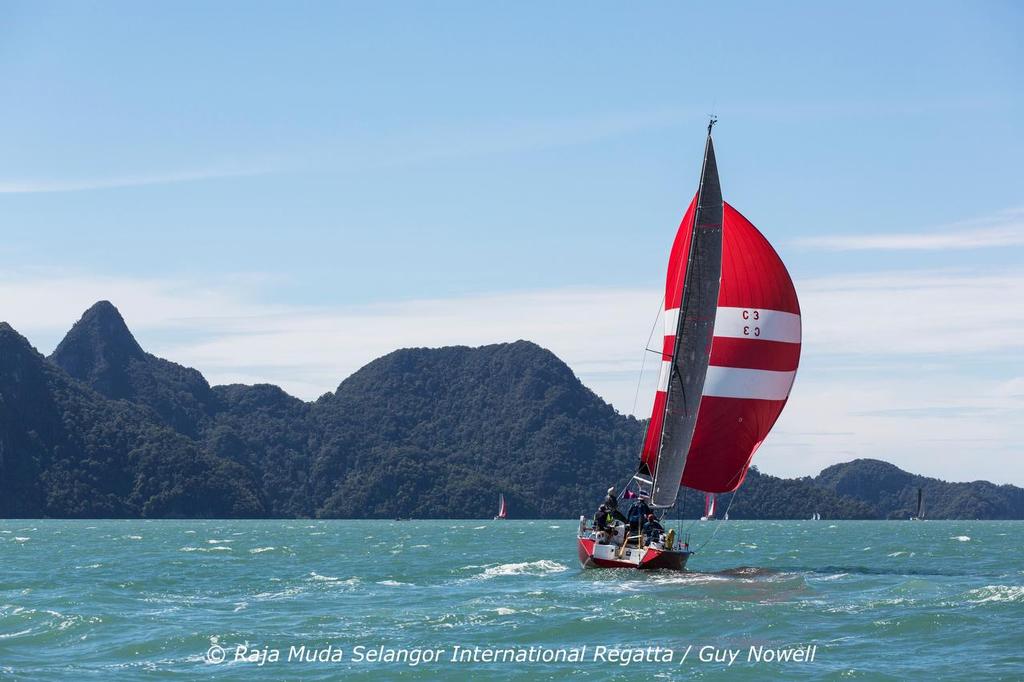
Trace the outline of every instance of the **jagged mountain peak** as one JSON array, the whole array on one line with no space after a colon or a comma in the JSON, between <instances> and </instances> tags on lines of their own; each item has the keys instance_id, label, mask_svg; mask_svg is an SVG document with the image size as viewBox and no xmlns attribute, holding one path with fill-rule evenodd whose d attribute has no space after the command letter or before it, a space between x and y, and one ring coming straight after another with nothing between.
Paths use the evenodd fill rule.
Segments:
<instances>
[{"instance_id":1,"label":"jagged mountain peak","mask_svg":"<svg viewBox=\"0 0 1024 682\"><path fill-rule=\"evenodd\" d=\"M133 400L154 409L169 425L186 434L196 434L199 423L212 408L213 398L209 385L199 372L146 353L135 339L117 308L105 299L91 306L60 343L49 359L72 376L109 398Z\"/></svg>"},{"instance_id":2,"label":"jagged mountain peak","mask_svg":"<svg viewBox=\"0 0 1024 682\"><path fill-rule=\"evenodd\" d=\"M96 303L85 311L54 351L50 359L76 378L90 382L105 373L115 371L132 359L145 357L145 353L132 334L117 308L108 301L103 300Z\"/></svg>"}]
</instances>

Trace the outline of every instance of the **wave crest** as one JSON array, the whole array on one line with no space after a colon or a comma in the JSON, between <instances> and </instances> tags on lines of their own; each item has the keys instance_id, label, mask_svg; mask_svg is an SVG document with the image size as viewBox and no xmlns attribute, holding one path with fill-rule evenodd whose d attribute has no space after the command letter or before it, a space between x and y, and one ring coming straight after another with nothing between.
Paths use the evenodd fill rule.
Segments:
<instances>
[{"instance_id":1,"label":"wave crest","mask_svg":"<svg viewBox=\"0 0 1024 682\"><path fill-rule=\"evenodd\" d=\"M527 575L540 576L567 571L568 567L557 562L546 559L532 562L511 563L503 564L486 568L480 577L486 579L499 576L520 575Z\"/></svg>"}]
</instances>

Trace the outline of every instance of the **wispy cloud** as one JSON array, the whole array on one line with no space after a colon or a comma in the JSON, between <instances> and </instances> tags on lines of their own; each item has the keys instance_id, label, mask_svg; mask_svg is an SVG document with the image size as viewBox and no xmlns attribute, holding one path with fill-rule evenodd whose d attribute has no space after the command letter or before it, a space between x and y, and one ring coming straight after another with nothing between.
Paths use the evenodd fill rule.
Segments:
<instances>
[{"instance_id":1,"label":"wispy cloud","mask_svg":"<svg viewBox=\"0 0 1024 682\"><path fill-rule=\"evenodd\" d=\"M834 251L907 251L933 251L999 247L1024 245L1024 209L1009 209L985 219L959 223L924 232L897 232L851 235L833 235L801 239L796 244L806 248Z\"/></svg>"},{"instance_id":2,"label":"wispy cloud","mask_svg":"<svg viewBox=\"0 0 1024 682\"><path fill-rule=\"evenodd\" d=\"M1013 312L1009 301L1024 301L1024 272L1017 270L973 270L931 270L842 275L805 280L798 283L806 344L822 355L848 355L871 359L927 354L981 354L1024 349L1024 317Z\"/></svg>"},{"instance_id":3,"label":"wispy cloud","mask_svg":"<svg viewBox=\"0 0 1024 682\"><path fill-rule=\"evenodd\" d=\"M172 184L238 177L262 175L271 172L270 168L260 167L219 167L214 168L157 173L146 173L111 176L100 176L87 178L27 179L22 180L0 179L0 194L25 194L71 192Z\"/></svg>"}]
</instances>

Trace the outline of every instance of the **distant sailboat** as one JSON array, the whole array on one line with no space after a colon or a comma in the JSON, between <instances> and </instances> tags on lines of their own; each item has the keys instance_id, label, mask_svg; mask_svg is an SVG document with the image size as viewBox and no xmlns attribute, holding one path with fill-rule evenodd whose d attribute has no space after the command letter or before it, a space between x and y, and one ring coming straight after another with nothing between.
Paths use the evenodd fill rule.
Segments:
<instances>
[{"instance_id":1,"label":"distant sailboat","mask_svg":"<svg viewBox=\"0 0 1024 682\"><path fill-rule=\"evenodd\" d=\"M701 521L706 521L714 518L716 501L716 495L712 493L706 493L705 498L704 514L701 518Z\"/></svg>"},{"instance_id":2,"label":"distant sailboat","mask_svg":"<svg viewBox=\"0 0 1024 682\"><path fill-rule=\"evenodd\" d=\"M724 521L728 521L729 519L729 515L727 510L724 515L722 520Z\"/></svg>"},{"instance_id":3,"label":"distant sailboat","mask_svg":"<svg viewBox=\"0 0 1024 682\"><path fill-rule=\"evenodd\" d=\"M811 517L810 520L814 521L821 520L821 518L820 513L814 512Z\"/></svg>"},{"instance_id":4,"label":"distant sailboat","mask_svg":"<svg viewBox=\"0 0 1024 682\"><path fill-rule=\"evenodd\" d=\"M507 507L505 499L502 493L499 496L499 507L497 515L493 518L496 520L503 520L507 519Z\"/></svg>"},{"instance_id":5,"label":"distant sailboat","mask_svg":"<svg viewBox=\"0 0 1024 682\"><path fill-rule=\"evenodd\" d=\"M922 488L918 487L917 492L917 510L915 515L910 518L910 520L915 521L924 520L923 505L923 493Z\"/></svg>"}]
</instances>

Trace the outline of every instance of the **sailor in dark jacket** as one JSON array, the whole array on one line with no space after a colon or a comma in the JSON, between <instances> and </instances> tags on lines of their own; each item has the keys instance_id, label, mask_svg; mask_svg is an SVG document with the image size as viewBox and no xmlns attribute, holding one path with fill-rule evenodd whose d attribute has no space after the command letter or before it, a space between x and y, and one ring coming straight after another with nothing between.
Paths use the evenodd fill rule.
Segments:
<instances>
[{"instance_id":1,"label":"sailor in dark jacket","mask_svg":"<svg viewBox=\"0 0 1024 682\"><path fill-rule=\"evenodd\" d=\"M646 538L647 544L652 544L658 540L665 529L652 512L647 517L646 522L643 527L643 533Z\"/></svg>"},{"instance_id":2,"label":"sailor in dark jacket","mask_svg":"<svg viewBox=\"0 0 1024 682\"><path fill-rule=\"evenodd\" d=\"M640 499L635 502L629 511L628 517L628 521L630 528L631 535L638 535L645 521L652 511L647 502L649 497L642 491Z\"/></svg>"}]
</instances>

